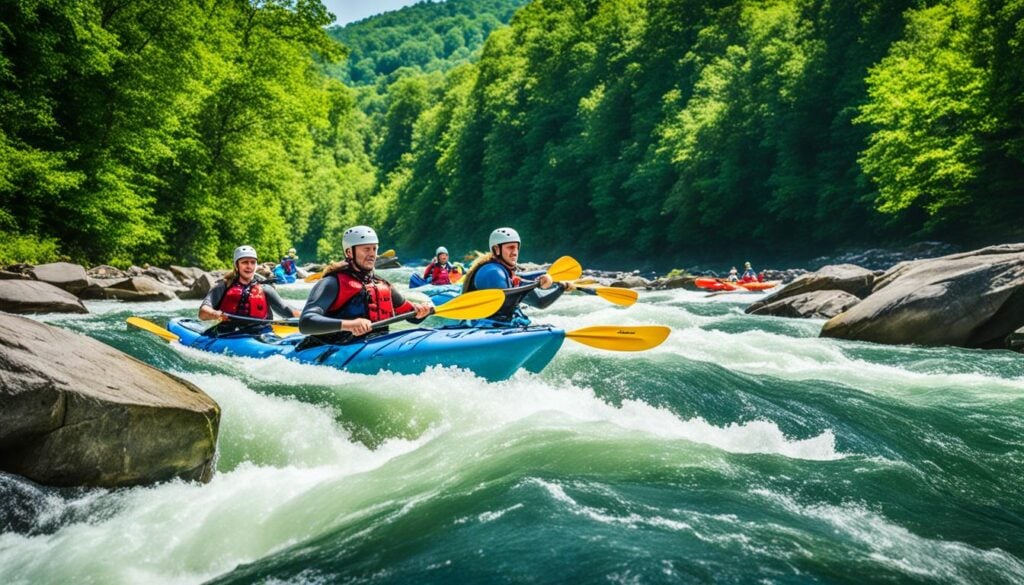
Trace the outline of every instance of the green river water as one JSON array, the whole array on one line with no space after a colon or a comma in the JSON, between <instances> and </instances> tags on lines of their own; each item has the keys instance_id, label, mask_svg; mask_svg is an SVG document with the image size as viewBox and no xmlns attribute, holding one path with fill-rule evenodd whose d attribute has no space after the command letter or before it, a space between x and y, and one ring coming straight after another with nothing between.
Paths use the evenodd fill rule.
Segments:
<instances>
[{"instance_id":1,"label":"green river water","mask_svg":"<svg viewBox=\"0 0 1024 585\"><path fill-rule=\"evenodd\" d=\"M626 310L590 296L566 295L546 311L532 311L533 320L572 329L597 324L664 324L674 330L665 344L644 353L613 353L567 342L545 371L491 384L459 370L438 368L416 376L355 374L273 358L264 360L218 356L166 344L123 323L135 314L159 322L196 313L198 300L143 304L91 302L89 316L45 315L42 321L89 335L197 384L223 407L217 473L208 485L180 482L131 489L53 490L0 474L0 495L8 523L0 534L0 583L306 583L1024 583L1024 356L1010 352L886 346L817 338L822 322L746 316L741 309L755 296L717 296L681 291L642 292L640 303ZM310 285L279 289L298 308ZM395 282L407 282L409 270L384 271Z\"/></svg>"}]
</instances>

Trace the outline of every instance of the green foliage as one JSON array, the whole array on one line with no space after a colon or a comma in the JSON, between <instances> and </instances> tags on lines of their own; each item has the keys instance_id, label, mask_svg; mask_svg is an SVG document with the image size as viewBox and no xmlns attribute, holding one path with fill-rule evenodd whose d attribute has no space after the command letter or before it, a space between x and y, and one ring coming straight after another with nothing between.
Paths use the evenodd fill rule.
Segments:
<instances>
[{"instance_id":1,"label":"green foliage","mask_svg":"<svg viewBox=\"0 0 1024 585\"><path fill-rule=\"evenodd\" d=\"M894 214L918 207L928 214L932 226L957 227L983 236L994 230L1024 233L1019 221L1024 208L1019 192L1024 160L1020 145L1022 80L1018 61L1009 65L1010 55L1022 56L1021 41L1024 36L1024 3L977 0L956 0L909 12L904 38L891 46L888 55L871 70L867 80L870 98L855 121L871 125L873 130L860 160L864 169L879 186L878 206L882 212Z\"/></svg>"},{"instance_id":2,"label":"green foliage","mask_svg":"<svg viewBox=\"0 0 1024 585\"><path fill-rule=\"evenodd\" d=\"M402 247L426 255L440 233L449 247L479 248L493 226L514 225L524 237L524 256L542 258L570 250L584 258L615 260L623 254L649 259L758 253L809 255L811 249L870 244L960 225L941 237L963 241L1011 237L1022 229L1006 218L1021 218L1021 69L1022 1L943 1L921 8L913 0L893 1L535 0L518 11L509 26L490 35L477 62L447 85L442 101L419 115L410 148L387 188L388 224ZM917 206L933 217L903 212L894 222L875 208L876 199L887 214ZM419 226L429 217L430 232Z\"/></svg>"},{"instance_id":3,"label":"green foliage","mask_svg":"<svg viewBox=\"0 0 1024 585\"><path fill-rule=\"evenodd\" d=\"M330 36L349 48L351 55L347 61L330 69L331 73L346 83L357 85L374 85L382 81L389 84L402 75L430 72L445 72L464 63L468 62L490 33L509 21L516 9L529 0L447 0L443 2L422 2L391 12L328 30ZM394 75L404 68L404 74Z\"/></svg>"},{"instance_id":4,"label":"green foliage","mask_svg":"<svg viewBox=\"0 0 1024 585\"><path fill-rule=\"evenodd\" d=\"M327 224L349 216L350 201L369 192L376 171L367 154L366 130L351 91L324 75L324 66L341 58L345 50L326 35L327 12L320 2L285 0L237 2L142 1L115 5L97 0L71 2L1 2L0 13L0 211L18 231L7 250L55 250L52 241L77 261L128 264L135 261L191 263L209 267L227 266L234 246L251 243L269 260L279 256L294 243L311 256Z\"/></svg>"}]
</instances>

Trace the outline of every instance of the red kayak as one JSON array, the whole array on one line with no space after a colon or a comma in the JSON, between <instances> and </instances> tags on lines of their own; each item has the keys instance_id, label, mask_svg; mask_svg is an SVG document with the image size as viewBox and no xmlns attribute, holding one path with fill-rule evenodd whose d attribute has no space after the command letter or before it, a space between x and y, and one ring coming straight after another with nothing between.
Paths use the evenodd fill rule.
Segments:
<instances>
[{"instance_id":1,"label":"red kayak","mask_svg":"<svg viewBox=\"0 0 1024 585\"><path fill-rule=\"evenodd\" d=\"M733 282L723 279L704 277L695 279L694 283L699 288L714 291L761 291L776 287L780 284L780 281L752 282Z\"/></svg>"}]
</instances>

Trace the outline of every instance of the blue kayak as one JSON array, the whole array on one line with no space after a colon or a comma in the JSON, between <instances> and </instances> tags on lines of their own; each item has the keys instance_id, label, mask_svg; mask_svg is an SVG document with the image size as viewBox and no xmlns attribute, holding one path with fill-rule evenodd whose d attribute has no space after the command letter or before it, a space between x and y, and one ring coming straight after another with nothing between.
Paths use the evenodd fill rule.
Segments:
<instances>
[{"instance_id":1,"label":"blue kayak","mask_svg":"<svg viewBox=\"0 0 1024 585\"><path fill-rule=\"evenodd\" d=\"M278 265L273 269L273 274L275 278L275 282L281 284L290 284L296 282L296 274L287 274L284 270L282 266Z\"/></svg>"},{"instance_id":2,"label":"blue kayak","mask_svg":"<svg viewBox=\"0 0 1024 585\"><path fill-rule=\"evenodd\" d=\"M384 370L404 374L418 374L433 366L454 366L468 370L490 381L508 380L519 368L538 373L554 358L565 337L564 330L548 326L535 326L515 328L424 328L410 329L339 345L326 344L297 350L296 345L306 336L294 335L283 338L270 334L235 333L216 336L203 335L209 324L191 319L175 318L170 321L167 328L179 337L183 345L215 353L258 358L280 355L298 362L336 367L353 373L374 374Z\"/></svg>"}]
</instances>

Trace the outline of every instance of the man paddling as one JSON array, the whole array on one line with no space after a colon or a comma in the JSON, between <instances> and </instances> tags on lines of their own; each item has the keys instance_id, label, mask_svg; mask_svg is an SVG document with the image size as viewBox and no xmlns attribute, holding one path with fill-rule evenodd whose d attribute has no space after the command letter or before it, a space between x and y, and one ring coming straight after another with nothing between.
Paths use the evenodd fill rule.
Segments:
<instances>
[{"instance_id":1,"label":"man paddling","mask_svg":"<svg viewBox=\"0 0 1024 585\"><path fill-rule=\"evenodd\" d=\"M374 229L367 226L356 226L344 231L343 244L346 261L331 264L323 272L323 277L313 288L301 315L299 326L301 332L322 343L342 343L371 332L373 323L404 313L415 312L416 317L412 322L419 322L429 316L432 305L408 301L384 279L377 276L374 271L379 241Z\"/></svg>"},{"instance_id":2,"label":"man paddling","mask_svg":"<svg viewBox=\"0 0 1024 585\"><path fill-rule=\"evenodd\" d=\"M287 318L299 317L299 312L287 305L272 286L264 286L255 280L257 257L255 249L250 246L245 245L237 247L233 254L234 270L228 274L211 289L204 299L199 310L199 319L229 321L232 315L258 319L269 319L272 312ZM244 325L240 323L234 323L234 329Z\"/></svg>"},{"instance_id":3,"label":"man paddling","mask_svg":"<svg viewBox=\"0 0 1024 585\"><path fill-rule=\"evenodd\" d=\"M555 283L547 273L540 274L535 281L524 278L526 275L517 274L521 240L517 231L509 227L497 228L490 234L489 243L490 252L479 258L469 270L463 280L464 292L485 289L514 289L537 282L537 287L546 290L556 288L553 292L542 295L538 294L535 289L507 295L505 303L498 312L486 319L477 320L471 323L476 326L517 327L529 325L530 321L523 312L519 305L525 303L536 308L543 309L550 305L567 290L574 290L572 283Z\"/></svg>"}]
</instances>

